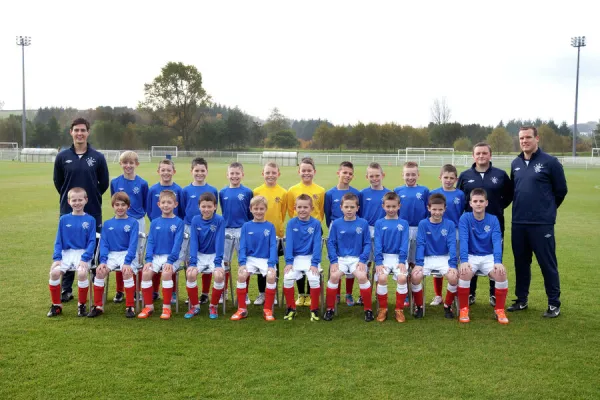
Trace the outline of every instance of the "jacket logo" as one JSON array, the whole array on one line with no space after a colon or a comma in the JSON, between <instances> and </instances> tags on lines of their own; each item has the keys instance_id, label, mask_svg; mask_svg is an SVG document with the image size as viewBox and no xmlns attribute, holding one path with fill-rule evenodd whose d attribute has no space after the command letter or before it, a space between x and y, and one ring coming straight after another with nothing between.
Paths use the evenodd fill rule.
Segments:
<instances>
[{"instance_id":1,"label":"jacket logo","mask_svg":"<svg viewBox=\"0 0 600 400\"><path fill-rule=\"evenodd\" d=\"M472 183L476 181L472 179L467 181L468 183Z\"/></svg>"},{"instance_id":2,"label":"jacket logo","mask_svg":"<svg viewBox=\"0 0 600 400\"><path fill-rule=\"evenodd\" d=\"M537 173L541 172L543 168L544 168L542 164L539 163L534 166L534 171Z\"/></svg>"},{"instance_id":3,"label":"jacket logo","mask_svg":"<svg viewBox=\"0 0 600 400\"><path fill-rule=\"evenodd\" d=\"M87 163L89 167L93 167L95 165L96 161L94 158L90 157L89 156L86 160Z\"/></svg>"},{"instance_id":4,"label":"jacket logo","mask_svg":"<svg viewBox=\"0 0 600 400\"><path fill-rule=\"evenodd\" d=\"M497 184L498 182L498 178L496 177L492 177L491 180L493 184Z\"/></svg>"},{"instance_id":5,"label":"jacket logo","mask_svg":"<svg viewBox=\"0 0 600 400\"><path fill-rule=\"evenodd\" d=\"M69 164L72 163L72 160L67 160L66 159L65 164Z\"/></svg>"},{"instance_id":6,"label":"jacket logo","mask_svg":"<svg viewBox=\"0 0 600 400\"><path fill-rule=\"evenodd\" d=\"M515 172L520 170L520 167L518 167L514 169Z\"/></svg>"}]
</instances>

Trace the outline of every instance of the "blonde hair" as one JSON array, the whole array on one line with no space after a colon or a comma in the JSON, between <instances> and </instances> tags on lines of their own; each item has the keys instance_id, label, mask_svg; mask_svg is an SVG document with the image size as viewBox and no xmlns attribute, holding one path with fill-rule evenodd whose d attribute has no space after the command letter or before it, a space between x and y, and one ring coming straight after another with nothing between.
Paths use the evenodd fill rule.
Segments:
<instances>
[{"instance_id":1,"label":"blonde hair","mask_svg":"<svg viewBox=\"0 0 600 400\"><path fill-rule=\"evenodd\" d=\"M84 188L78 187L73 187L75 188L71 188L68 192L68 199L70 199L72 195L77 193L78 194L83 193L84 197L85 198L87 199L88 198L87 193Z\"/></svg>"},{"instance_id":2,"label":"blonde hair","mask_svg":"<svg viewBox=\"0 0 600 400\"><path fill-rule=\"evenodd\" d=\"M132 161L136 163L137 164L139 164L139 158L137 153L133 151L126 151L121 154L119 158L119 162L121 163L125 161Z\"/></svg>"},{"instance_id":3,"label":"blonde hair","mask_svg":"<svg viewBox=\"0 0 600 400\"><path fill-rule=\"evenodd\" d=\"M170 197L174 202L177 202L177 197L174 191L170 190L167 189L160 192L159 199L159 201L166 197Z\"/></svg>"},{"instance_id":4,"label":"blonde hair","mask_svg":"<svg viewBox=\"0 0 600 400\"><path fill-rule=\"evenodd\" d=\"M263 170L264 168L264 167L268 167L275 168L279 171L279 167L277 163L275 162L268 162L264 165Z\"/></svg>"},{"instance_id":5,"label":"blonde hair","mask_svg":"<svg viewBox=\"0 0 600 400\"><path fill-rule=\"evenodd\" d=\"M255 196L251 199L250 204L250 209L252 209L255 205L260 204L264 204L265 208L268 208L268 200L263 196Z\"/></svg>"}]
</instances>

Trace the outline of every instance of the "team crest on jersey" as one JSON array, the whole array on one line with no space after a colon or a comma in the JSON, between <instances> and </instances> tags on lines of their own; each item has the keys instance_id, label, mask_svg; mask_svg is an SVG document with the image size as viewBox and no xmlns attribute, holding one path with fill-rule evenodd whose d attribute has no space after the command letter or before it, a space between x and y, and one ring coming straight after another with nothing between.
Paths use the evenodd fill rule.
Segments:
<instances>
[{"instance_id":1,"label":"team crest on jersey","mask_svg":"<svg viewBox=\"0 0 600 400\"><path fill-rule=\"evenodd\" d=\"M544 167L543 166L543 165L539 163L534 166L534 170L536 173L540 173Z\"/></svg>"},{"instance_id":2,"label":"team crest on jersey","mask_svg":"<svg viewBox=\"0 0 600 400\"><path fill-rule=\"evenodd\" d=\"M363 230L362 229L361 227L357 227L356 229L356 233L359 234L361 234Z\"/></svg>"},{"instance_id":3,"label":"team crest on jersey","mask_svg":"<svg viewBox=\"0 0 600 400\"><path fill-rule=\"evenodd\" d=\"M441 232L442 236L444 236L444 237L448 235L448 230L444 229L442 229Z\"/></svg>"},{"instance_id":4,"label":"team crest on jersey","mask_svg":"<svg viewBox=\"0 0 600 400\"><path fill-rule=\"evenodd\" d=\"M170 230L172 233L176 232L177 228L177 226L176 225L172 225L170 226Z\"/></svg>"},{"instance_id":5,"label":"team crest on jersey","mask_svg":"<svg viewBox=\"0 0 600 400\"><path fill-rule=\"evenodd\" d=\"M140 188L136 186L133 189L133 193L135 194L139 194L140 192Z\"/></svg>"},{"instance_id":6,"label":"team crest on jersey","mask_svg":"<svg viewBox=\"0 0 600 400\"><path fill-rule=\"evenodd\" d=\"M87 163L89 167L93 167L95 165L96 161L94 158L90 157L89 156L86 160Z\"/></svg>"},{"instance_id":7,"label":"team crest on jersey","mask_svg":"<svg viewBox=\"0 0 600 400\"><path fill-rule=\"evenodd\" d=\"M419 192L417 193L416 194L416 198L420 200L422 199L422 194L423 193Z\"/></svg>"},{"instance_id":8,"label":"team crest on jersey","mask_svg":"<svg viewBox=\"0 0 600 400\"><path fill-rule=\"evenodd\" d=\"M128 233L129 232L131 231L131 226L129 225L125 225L124 228L124 232Z\"/></svg>"},{"instance_id":9,"label":"team crest on jersey","mask_svg":"<svg viewBox=\"0 0 600 400\"><path fill-rule=\"evenodd\" d=\"M403 231L404 229L403 225L399 224L397 226L397 230L399 231Z\"/></svg>"},{"instance_id":10,"label":"team crest on jersey","mask_svg":"<svg viewBox=\"0 0 600 400\"><path fill-rule=\"evenodd\" d=\"M455 197L453 201L454 204L457 205L460 203L460 199L457 197Z\"/></svg>"},{"instance_id":11,"label":"team crest on jersey","mask_svg":"<svg viewBox=\"0 0 600 400\"><path fill-rule=\"evenodd\" d=\"M85 230L89 229L90 225L88 222L83 222L82 224L82 228Z\"/></svg>"},{"instance_id":12,"label":"team crest on jersey","mask_svg":"<svg viewBox=\"0 0 600 400\"><path fill-rule=\"evenodd\" d=\"M309 227L307 230L308 234L312 235L314 233L315 229L313 227Z\"/></svg>"},{"instance_id":13,"label":"team crest on jersey","mask_svg":"<svg viewBox=\"0 0 600 400\"><path fill-rule=\"evenodd\" d=\"M245 199L245 195L242 193L241 193L237 195L237 198L241 201L243 201Z\"/></svg>"},{"instance_id":14,"label":"team crest on jersey","mask_svg":"<svg viewBox=\"0 0 600 400\"><path fill-rule=\"evenodd\" d=\"M476 181L472 179L467 181L468 183L472 183Z\"/></svg>"},{"instance_id":15,"label":"team crest on jersey","mask_svg":"<svg viewBox=\"0 0 600 400\"><path fill-rule=\"evenodd\" d=\"M266 237L270 236L270 230L266 229L263 231L264 236Z\"/></svg>"},{"instance_id":16,"label":"team crest on jersey","mask_svg":"<svg viewBox=\"0 0 600 400\"><path fill-rule=\"evenodd\" d=\"M281 198L280 197L276 197L275 199L275 203L280 203L281 202Z\"/></svg>"},{"instance_id":17,"label":"team crest on jersey","mask_svg":"<svg viewBox=\"0 0 600 400\"><path fill-rule=\"evenodd\" d=\"M491 180L493 184L497 184L498 182L498 178L496 177L492 177Z\"/></svg>"},{"instance_id":18,"label":"team crest on jersey","mask_svg":"<svg viewBox=\"0 0 600 400\"><path fill-rule=\"evenodd\" d=\"M212 232L216 232L217 228L216 225L212 224L211 226L210 224L210 231Z\"/></svg>"},{"instance_id":19,"label":"team crest on jersey","mask_svg":"<svg viewBox=\"0 0 600 400\"><path fill-rule=\"evenodd\" d=\"M319 198L320 197L316 194L312 194L314 195L312 196L315 201L317 201Z\"/></svg>"},{"instance_id":20,"label":"team crest on jersey","mask_svg":"<svg viewBox=\"0 0 600 400\"><path fill-rule=\"evenodd\" d=\"M488 233L491 231L491 227L489 225L485 225L484 230L487 234Z\"/></svg>"}]
</instances>

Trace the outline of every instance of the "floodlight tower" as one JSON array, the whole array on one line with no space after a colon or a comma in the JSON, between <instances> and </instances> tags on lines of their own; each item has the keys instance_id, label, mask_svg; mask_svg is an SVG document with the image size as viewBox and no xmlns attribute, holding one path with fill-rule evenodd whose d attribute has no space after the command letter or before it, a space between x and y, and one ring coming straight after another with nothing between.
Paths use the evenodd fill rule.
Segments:
<instances>
[{"instance_id":1,"label":"floodlight tower","mask_svg":"<svg viewBox=\"0 0 600 400\"><path fill-rule=\"evenodd\" d=\"M586 36L578 37L571 37L571 43L572 47L576 47L578 51L577 56L576 88L575 107L574 119L573 142L572 147L572 156L575 157L576 155L576 147L577 125L578 98L579 69L580 59L580 48L586 46Z\"/></svg>"},{"instance_id":2,"label":"floodlight tower","mask_svg":"<svg viewBox=\"0 0 600 400\"><path fill-rule=\"evenodd\" d=\"M26 148L26 113L25 90L25 84L24 47L31 45L31 37L27 36L16 36L16 44L22 47L22 76L23 90L22 94L23 98L22 126L22 148Z\"/></svg>"}]
</instances>

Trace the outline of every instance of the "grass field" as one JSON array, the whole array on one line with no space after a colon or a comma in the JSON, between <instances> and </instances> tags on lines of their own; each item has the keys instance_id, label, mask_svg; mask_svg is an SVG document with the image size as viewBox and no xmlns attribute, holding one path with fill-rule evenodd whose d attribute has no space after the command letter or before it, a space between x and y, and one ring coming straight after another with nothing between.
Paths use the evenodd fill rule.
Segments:
<instances>
[{"instance_id":1,"label":"grass field","mask_svg":"<svg viewBox=\"0 0 600 400\"><path fill-rule=\"evenodd\" d=\"M559 211L556 233L563 302L562 315L553 321L540 317L547 304L538 265L534 263L529 310L511 315L508 327L497 324L487 303L487 280L481 280L478 301L472 308L472 322L466 326L444 319L442 309L430 307L424 320L409 319L401 326L394 321L363 323L361 308L340 306L339 316L332 322L310 323L307 310L301 309L297 321L283 322L281 308L276 311L277 322L267 325L258 306L251 306L249 319L235 323L222 316L217 320L209 320L206 307L197 319L184 320L182 312L169 321L125 319L123 305L107 304L106 314L96 319L76 318L76 302L66 303L63 316L51 319L45 316L49 305L48 274L58 214L58 196L52 184L52 165L0 162L0 182L4 190L0 205L0 399L64 398L362 398L489 399L495 398L532 399L569 398L600 398L600 306L597 289L600 283L598 230L600 226L600 171L566 170L570 192ZM319 168L315 181L329 189L336 183L334 166ZM220 188L225 185L225 165L211 163L209 182ZM505 261L510 278L509 299L513 297L514 271L508 228ZM262 183L258 166L247 165L245 184L252 188ZM437 168L422 169L422 184L438 188ZM400 168L388 168L385 182L389 189L401 184ZM143 163L138 172L151 183L157 182L156 166ZM298 182L294 168L283 168L280 183L286 187ZM175 178L182 186L190 181L188 167L182 164ZM366 184L362 170L353 186L363 188ZM104 212L105 220L113 214L106 194ZM119 174L118 165L110 164L111 178ZM250 290L251 299L256 296L256 284L253 278ZM433 285L429 282L426 301L430 300Z\"/></svg>"}]
</instances>

